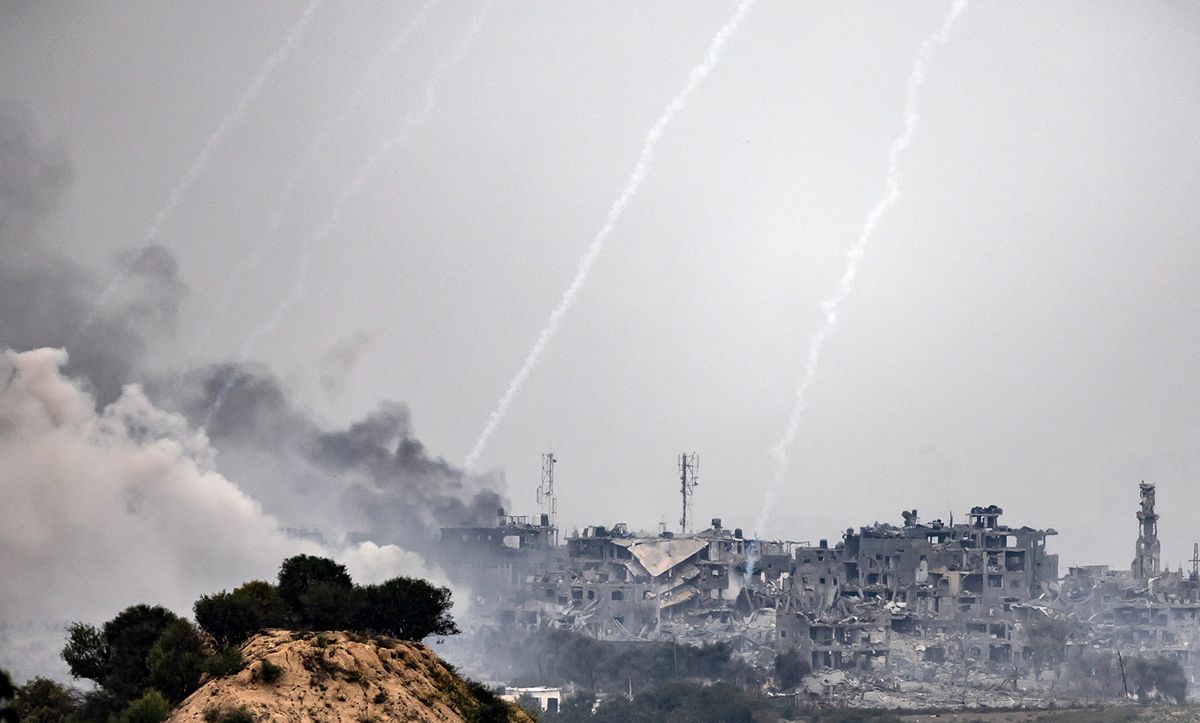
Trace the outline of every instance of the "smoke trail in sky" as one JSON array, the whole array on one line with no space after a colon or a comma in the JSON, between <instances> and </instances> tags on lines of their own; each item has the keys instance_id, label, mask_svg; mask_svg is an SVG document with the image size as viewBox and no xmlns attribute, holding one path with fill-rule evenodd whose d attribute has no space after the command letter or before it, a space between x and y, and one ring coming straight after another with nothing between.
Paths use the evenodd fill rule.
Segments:
<instances>
[{"instance_id":1,"label":"smoke trail in sky","mask_svg":"<svg viewBox=\"0 0 1200 723\"><path fill-rule=\"evenodd\" d=\"M255 99L274 70L288 55L292 49L303 36L312 18L326 0L311 0L305 10L277 48L263 63L233 107L222 119L214 131L208 136L199 153L171 191L166 201L153 218L143 234L141 245L145 245L155 239L168 219L177 208L194 183L207 167L216 147L233 126L240 121L251 102ZM109 283L98 298L89 316L84 320L82 327L89 326L107 303L120 284L122 274L118 274Z\"/></svg>"},{"instance_id":2,"label":"smoke trail in sky","mask_svg":"<svg viewBox=\"0 0 1200 723\"><path fill-rule=\"evenodd\" d=\"M776 463L774 475L765 492L763 505L755 529L760 534L764 532L776 494L784 479L789 463L788 450L797 435L801 417L807 405L807 396L816 374L823 345L837 328L837 311L853 290L860 262L882 216L895 202L900 194L899 160L901 155L911 142L918 123L918 93L926 75L926 64L936 44L944 44L955 21L967 4L966 0L955 0L937 32L925 40L920 46L907 81L905 116L902 132L889 147L886 193L869 211L857 240L847 253L847 265L835 293L822 304L825 320L811 340L803 373L795 391L794 404L783 433L770 452ZM747 561L747 570L752 570L755 554L751 553Z\"/></svg>"},{"instance_id":3,"label":"smoke trail in sky","mask_svg":"<svg viewBox=\"0 0 1200 723\"><path fill-rule=\"evenodd\" d=\"M259 93L263 85L280 62L285 59L293 47L303 35L312 17L325 0L312 0L297 22L274 53L266 59L235 105L206 140L199 154L171 192L166 202L156 215L144 234L144 241L148 242L154 238L196 180L208 165L215 147L235 123L239 121L249 105Z\"/></svg>"},{"instance_id":4,"label":"smoke trail in sky","mask_svg":"<svg viewBox=\"0 0 1200 723\"><path fill-rule=\"evenodd\" d=\"M582 257L572 281L564 292L558 306L554 308L522 365L510 383L464 462L464 468L470 470L478 460L492 434L505 417L511 404L536 365L586 281L597 258L628 204L643 181L656 146L666 128L683 108L692 94L715 66L728 40L740 25L756 0L742 0L732 16L713 38L703 61L692 69L684 86L672 99L664 111L645 136L641 152L624 189L611 206L604 222Z\"/></svg>"},{"instance_id":5,"label":"smoke trail in sky","mask_svg":"<svg viewBox=\"0 0 1200 723\"><path fill-rule=\"evenodd\" d=\"M467 32L447 57L440 62L425 85L424 102L418 110L407 115L396 134L384 141L360 167L350 181L340 190L326 219L310 238L302 250L297 273L290 290L268 319L251 333L241 347L237 359L239 363L245 361L253 348L261 338L275 330L291 309L305 294L311 268L317 247L340 221L348 203L361 189L365 182L389 154L409 140L416 129L428 121L436 106L438 88L448 73L456 68L465 58L474 44L481 30L488 11L493 3L489 0L483 4L473 19ZM236 381L236 372L231 372L205 415L205 428L209 425Z\"/></svg>"},{"instance_id":6,"label":"smoke trail in sky","mask_svg":"<svg viewBox=\"0 0 1200 723\"><path fill-rule=\"evenodd\" d=\"M215 325L224 315L244 275L261 262L270 243L275 237L287 217L297 186L311 171L319 156L319 152L358 108L366 94L378 81L395 56L407 43L428 17L439 0L426 0L386 47L379 53L370 67L359 80L352 93L329 124L325 126L307 149L301 162L295 166L285 181L276 202L267 227L253 246L250 254L244 257L230 273L225 286L205 326L198 335L187 356L195 356L207 341Z\"/></svg>"}]
</instances>

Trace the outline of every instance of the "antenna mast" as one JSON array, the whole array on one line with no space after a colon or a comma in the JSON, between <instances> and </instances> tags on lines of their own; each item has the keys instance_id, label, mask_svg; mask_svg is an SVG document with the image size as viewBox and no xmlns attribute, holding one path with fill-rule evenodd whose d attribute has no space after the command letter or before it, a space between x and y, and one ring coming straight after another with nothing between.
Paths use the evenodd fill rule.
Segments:
<instances>
[{"instance_id":1,"label":"antenna mast","mask_svg":"<svg viewBox=\"0 0 1200 723\"><path fill-rule=\"evenodd\" d=\"M680 473L682 506L682 513L680 522L681 532L685 534L690 531L689 520L692 516L692 512L694 489L698 483L699 460L696 452L689 455L685 453L679 455L678 468Z\"/></svg>"},{"instance_id":2,"label":"antenna mast","mask_svg":"<svg viewBox=\"0 0 1200 723\"><path fill-rule=\"evenodd\" d=\"M557 502L554 490L554 466L557 461L552 452L542 453L542 461L541 482L537 490L537 500L540 509L548 515L550 526L556 526Z\"/></svg>"}]
</instances>

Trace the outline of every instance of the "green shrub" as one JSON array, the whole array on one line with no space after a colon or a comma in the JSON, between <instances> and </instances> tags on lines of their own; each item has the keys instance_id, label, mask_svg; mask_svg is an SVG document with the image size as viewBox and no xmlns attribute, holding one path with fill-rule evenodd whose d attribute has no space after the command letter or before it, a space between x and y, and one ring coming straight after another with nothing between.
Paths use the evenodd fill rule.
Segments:
<instances>
[{"instance_id":1,"label":"green shrub","mask_svg":"<svg viewBox=\"0 0 1200 723\"><path fill-rule=\"evenodd\" d=\"M281 677L283 673L283 667L274 664L268 660L263 660L260 664L258 670L258 678L268 684L272 684L278 681Z\"/></svg>"},{"instance_id":2,"label":"green shrub","mask_svg":"<svg viewBox=\"0 0 1200 723\"><path fill-rule=\"evenodd\" d=\"M146 694L130 703L116 719L117 723L158 723L166 718L170 708L169 704L166 698L156 690L150 689Z\"/></svg>"},{"instance_id":3,"label":"green shrub","mask_svg":"<svg viewBox=\"0 0 1200 723\"><path fill-rule=\"evenodd\" d=\"M245 666L242 654L238 648L226 647L204 662L204 669L210 676L215 678L231 675L241 671Z\"/></svg>"},{"instance_id":4,"label":"green shrub","mask_svg":"<svg viewBox=\"0 0 1200 723\"><path fill-rule=\"evenodd\" d=\"M507 703L498 697L494 690L478 682L466 680L468 690L475 700L476 704L473 708L461 712L465 713L464 718L470 723L507 723L510 715L510 710Z\"/></svg>"}]
</instances>

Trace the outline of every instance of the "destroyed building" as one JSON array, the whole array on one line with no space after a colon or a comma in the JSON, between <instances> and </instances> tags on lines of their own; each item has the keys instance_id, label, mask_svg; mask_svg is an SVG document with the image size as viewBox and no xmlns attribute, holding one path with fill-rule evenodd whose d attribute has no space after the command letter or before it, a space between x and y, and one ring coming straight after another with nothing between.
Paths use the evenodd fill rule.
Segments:
<instances>
[{"instance_id":1,"label":"destroyed building","mask_svg":"<svg viewBox=\"0 0 1200 723\"><path fill-rule=\"evenodd\" d=\"M1028 665L1037 653L1034 629L1046 619L1062 620L1074 627L1065 649L1073 656L1090 647L1105 646L1135 654L1151 652L1177 656L1186 666L1200 666L1200 601L1200 553L1190 575L1160 571L1154 486L1142 483L1135 559L1130 571L1110 571L1106 566L1072 567L1060 581L1057 555L1047 551L1047 540L1058 532L1002 523L1003 509L995 505L972 507L965 522L921 521L917 509L901 512L899 524L878 523L847 530L835 544L751 539L714 518L706 529L693 533L636 533L623 524L586 527L558 542L558 531L546 514L531 518L498 515L495 527L443 529L442 548L446 570L471 583L479 609L493 627L518 631L565 629L605 641L671 640L692 644L723 642L752 664L769 665L778 652L795 651L815 669L859 670L920 679L941 663L959 662L997 671Z\"/></svg>"},{"instance_id":2,"label":"destroyed building","mask_svg":"<svg viewBox=\"0 0 1200 723\"><path fill-rule=\"evenodd\" d=\"M1067 619L1088 629L1090 636L1072 649L1075 655L1091 644L1132 656L1150 654L1172 656L1194 672L1200 670L1200 546L1195 546L1190 572L1162 570L1157 529L1158 515L1155 510L1155 485L1143 482L1139 485L1140 505L1136 515L1139 529L1134 558L1129 571L1114 571L1103 565L1072 567L1061 582L1061 593L1052 608Z\"/></svg>"},{"instance_id":3,"label":"destroyed building","mask_svg":"<svg viewBox=\"0 0 1200 723\"><path fill-rule=\"evenodd\" d=\"M1040 595L1058 578L1057 556L1045 552L1046 538L1057 532L1026 527L1013 528L1000 524L1000 506L973 507L966 524L920 523L917 510L904 511L902 526L880 523L846 532L842 541L830 549L826 543L796 550L794 571L778 626L778 648L800 650L814 667L856 667L864 670L887 662L892 632L924 636L939 642L944 638L960 641L953 655L999 663L1012 661L1014 606ZM933 645L928 657L936 660L946 655L945 644Z\"/></svg>"}]
</instances>

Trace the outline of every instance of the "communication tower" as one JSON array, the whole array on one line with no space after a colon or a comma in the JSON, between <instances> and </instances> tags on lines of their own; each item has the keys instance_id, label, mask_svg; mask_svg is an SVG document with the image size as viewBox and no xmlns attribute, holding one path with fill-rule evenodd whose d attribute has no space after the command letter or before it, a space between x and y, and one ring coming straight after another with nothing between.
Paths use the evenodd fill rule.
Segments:
<instances>
[{"instance_id":1,"label":"communication tower","mask_svg":"<svg viewBox=\"0 0 1200 723\"><path fill-rule=\"evenodd\" d=\"M690 521L693 516L692 512L694 489L698 483L699 461L698 454L694 452L689 455L685 453L680 454L678 460L678 467L680 474L682 505L682 513L680 522L681 532L685 534L690 532Z\"/></svg>"},{"instance_id":2,"label":"communication tower","mask_svg":"<svg viewBox=\"0 0 1200 723\"><path fill-rule=\"evenodd\" d=\"M554 466L557 461L552 452L542 453L542 461L541 482L537 490L537 501L542 512L548 516L549 525L553 527L557 526L557 501L554 489Z\"/></svg>"}]
</instances>

